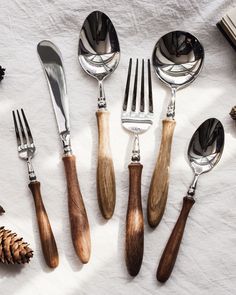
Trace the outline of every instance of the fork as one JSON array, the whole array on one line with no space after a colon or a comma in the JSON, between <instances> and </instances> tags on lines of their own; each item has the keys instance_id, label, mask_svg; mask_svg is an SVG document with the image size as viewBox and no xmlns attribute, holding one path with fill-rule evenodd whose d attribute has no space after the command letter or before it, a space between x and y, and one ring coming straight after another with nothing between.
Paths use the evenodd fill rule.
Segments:
<instances>
[{"instance_id":1,"label":"fork","mask_svg":"<svg viewBox=\"0 0 236 295\"><path fill-rule=\"evenodd\" d=\"M148 59L148 103L145 102L145 90L144 86L145 82L144 67L144 59L142 59L141 78L141 87L139 107L138 106L137 96L138 74L138 59L136 59L136 64L133 89L132 100L129 96L130 83L132 67L132 58L129 62L128 72L121 118L122 126L127 130L132 133L134 137L131 161L128 167L129 169L129 198L126 219L126 237L125 256L127 269L131 276L136 276L139 272L143 259L144 237L144 225L141 196L141 177L143 165L140 162L139 134L143 133L149 129L153 122L153 109L152 88L150 64L150 60Z\"/></svg>"},{"instance_id":2,"label":"fork","mask_svg":"<svg viewBox=\"0 0 236 295\"><path fill-rule=\"evenodd\" d=\"M40 182L38 182L32 165L32 159L35 153L36 149L33 139L31 131L23 109L21 109L21 116L19 111L16 109L17 117L14 110L12 111L15 130L16 136L18 153L19 157L27 162L28 172L30 182L29 187L31 191L34 198L36 212L39 230L42 248L44 256L46 262L49 267L54 268L58 266L59 261L58 252L55 240L48 217L48 216L43 203L40 190Z\"/></svg>"}]
</instances>

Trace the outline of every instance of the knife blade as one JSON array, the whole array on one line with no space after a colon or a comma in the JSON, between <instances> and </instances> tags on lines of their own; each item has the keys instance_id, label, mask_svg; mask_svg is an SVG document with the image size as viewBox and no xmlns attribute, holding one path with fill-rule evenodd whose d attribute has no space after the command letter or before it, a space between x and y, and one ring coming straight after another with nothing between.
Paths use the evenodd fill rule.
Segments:
<instances>
[{"instance_id":1,"label":"knife blade","mask_svg":"<svg viewBox=\"0 0 236 295\"><path fill-rule=\"evenodd\" d=\"M61 54L58 48L51 41L43 40L38 44L37 49L46 77L58 128L59 134L62 141L64 153L63 158L67 182L68 198L68 205L71 228L72 240L75 250L82 263L87 263L90 257L91 247L90 232L88 220L82 196L79 185L76 168L76 158L72 153L70 135L69 111L68 102L66 80Z\"/></svg>"}]
</instances>

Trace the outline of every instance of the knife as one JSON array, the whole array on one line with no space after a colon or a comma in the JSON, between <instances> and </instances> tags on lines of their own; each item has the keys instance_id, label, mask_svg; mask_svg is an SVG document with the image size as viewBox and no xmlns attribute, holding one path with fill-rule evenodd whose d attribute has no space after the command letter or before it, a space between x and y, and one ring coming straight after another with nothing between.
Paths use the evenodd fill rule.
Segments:
<instances>
[{"instance_id":1,"label":"knife","mask_svg":"<svg viewBox=\"0 0 236 295\"><path fill-rule=\"evenodd\" d=\"M87 215L78 181L76 167L76 159L72 152L70 136L69 111L65 74L62 62L61 54L58 48L51 42L47 40L43 40L38 44L37 49L44 70L46 75L46 79L48 83L50 93L57 124L61 141L62 141L64 153L63 158L64 165L67 183L68 197L68 205L71 230L72 240L76 253L79 257L82 263L86 263L89 261L91 249L90 230Z\"/></svg>"}]
</instances>

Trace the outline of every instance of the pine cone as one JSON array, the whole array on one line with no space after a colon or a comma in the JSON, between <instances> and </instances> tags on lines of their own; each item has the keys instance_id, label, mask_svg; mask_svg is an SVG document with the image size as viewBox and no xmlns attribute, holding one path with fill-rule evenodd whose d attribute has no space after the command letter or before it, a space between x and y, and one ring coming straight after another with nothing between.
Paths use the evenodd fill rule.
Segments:
<instances>
[{"instance_id":1,"label":"pine cone","mask_svg":"<svg viewBox=\"0 0 236 295\"><path fill-rule=\"evenodd\" d=\"M0 81L3 80L5 73L5 69L0 66Z\"/></svg>"},{"instance_id":2,"label":"pine cone","mask_svg":"<svg viewBox=\"0 0 236 295\"><path fill-rule=\"evenodd\" d=\"M5 264L21 264L28 263L33 256L33 251L29 248L27 243L23 242L23 239L17 237L17 234L13 233L9 230L4 229L4 227L0 227L0 262L4 263Z\"/></svg>"},{"instance_id":3,"label":"pine cone","mask_svg":"<svg viewBox=\"0 0 236 295\"><path fill-rule=\"evenodd\" d=\"M236 106L234 106L229 114L230 114L231 118L234 120L236 120Z\"/></svg>"}]
</instances>

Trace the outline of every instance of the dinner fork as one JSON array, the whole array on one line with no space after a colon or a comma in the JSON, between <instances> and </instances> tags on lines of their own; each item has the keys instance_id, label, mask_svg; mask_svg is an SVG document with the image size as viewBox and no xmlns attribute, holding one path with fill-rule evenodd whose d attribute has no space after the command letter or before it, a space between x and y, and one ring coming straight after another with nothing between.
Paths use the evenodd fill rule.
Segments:
<instances>
[{"instance_id":1,"label":"dinner fork","mask_svg":"<svg viewBox=\"0 0 236 295\"><path fill-rule=\"evenodd\" d=\"M138 59L136 59L136 64L132 100L129 98L129 94L132 66L132 59L130 59L129 63L127 79L122 113L121 117L122 125L124 128L133 134L134 138L131 162L128 167L129 169L129 198L126 219L126 241L125 252L127 269L131 276L135 276L137 275L141 267L143 257L144 237L144 226L142 206L141 195L141 177L143 165L140 162L139 134L143 133L149 129L153 122L153 109L152 88L150 64L150 60L148 59L147 67L148 77L148 98L145 102L145 90L144 59L142 59L141 78L141 87L139 105L137 99L138 69Z\"/></svg>"},{"instance_id":2,"label":"dinner fork","mask_svg":"<svg viewBox=\"0 0 236 295\"><path fill-rule=\"evenodd\" d=\"M21 109L21 115L19 111L20 110L12 111L15 130L16 136L18 153L19 157L27 162L28 172L30 182L29 187L31 191L34 198L36 212L39 230L42 248L44 256L46 262L49 267L53 268L57 267L59 261L58 252L55 240L48 217L48 216L43 203L40 190L40 182L38 182L32 164L32 159L35 153L36 149L33 139L31 131L23 109Z\"/></svg>"}]
</instances>

